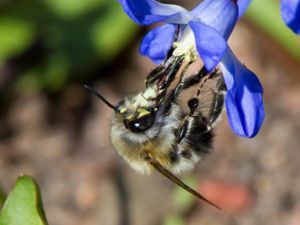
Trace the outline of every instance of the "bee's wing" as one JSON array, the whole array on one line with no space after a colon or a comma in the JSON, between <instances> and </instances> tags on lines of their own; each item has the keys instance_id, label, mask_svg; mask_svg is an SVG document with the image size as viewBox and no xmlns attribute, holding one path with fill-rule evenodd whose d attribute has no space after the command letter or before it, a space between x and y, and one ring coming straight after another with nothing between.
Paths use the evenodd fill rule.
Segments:
<instances>
[{"instance_id":1,"label":"bee's wing","mask_svg":"<svg viewBox=\"0 0 300 225\"><path fill-rule=\"evenodd\" d=\"M199 101L199 104L197 110L199 112L201 112L201 114L209 123L212 127L214 127L216 122L217 122L221 115L224 108L224 99L226 92L226 88L223 76L221 72L213 72L213 74L209 79L205 81L204 85L201 88L198 96L197 97Z\"/></svg>"},{"instance_id":2,"label":"bee's wing","mask_svg":"<svg viewBox=\"0 0 300 225\"><path fill-rule=\"evenodd\" d=\"M147 161L158 171L170 180L172 181L190 193L199 199L204 201L220 210L221 210L221 208L207 199L196 191L187 185L178 178L165 168L154 158L149 155L147 155Z\"/></svg>"}]
</instances>

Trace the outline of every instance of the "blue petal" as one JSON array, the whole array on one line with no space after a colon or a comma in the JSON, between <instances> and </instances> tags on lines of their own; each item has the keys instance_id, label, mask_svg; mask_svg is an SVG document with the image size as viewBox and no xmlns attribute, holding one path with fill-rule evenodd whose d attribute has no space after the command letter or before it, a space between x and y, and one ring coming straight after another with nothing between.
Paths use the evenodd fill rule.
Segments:
<instances>
[{"instance_id":1,"label":"blue petal","mask_svg":"<svg viewBox=\"0 0 300 225\"><path fill-rule=\"evenodd\" d=\"M218 31L211 27L202 23L194 21L190 21L189 24L194 34L195 39L196 43L196 47L199 54L205 65L207 71L209 72L213 70L221 60L227 47L227 45L226 40L222 37L224 36L220 35Z\"/></svg>"},{"instance_id":2,"label":"blue petal","mask_svg":"<svg viewBox=\"0 0 300 225\"><path fill-rule=\"evenodd\" d=\"M252 0L238 0L237 2L239 10L239 16L238 16L239 18L244 14Z\"/></svg>"},{"instance_id":3,"label":"blue petal","mask_svg":"<svg viewBox=\"0 0 300 225\"><path fill-rule=\"evenodd\" d=\"M300 0L281 0L281 14L282 18L288 27L293 30L296 34L300 35Z\"/></svg>"},{"instance_id":4,"label":"blue petal","mask_svg":"<svg viewBox=\"0 0 300 225\"><path fill-rule=\"evenodd\" d=\"M238 17L238 6L235 0L205 0L202 2L189 13L193 18L198 20L202 23L212 27L216 29L221 35L223 35L226 40L228 39L237 21Z\"/></svg>"},{"instance_id":5,"label":"blue petal","mask_svg":"<svg viewBox=\"0 0 300 225\"><path fill-rule=\"evenodd\" d=\"M263 92L263 88L255 74L253 73L240 63L229 48L228 48L221 63L221 70L222 70L227 88L226 103L226 109L230 124L235 133L241 136L246 137L254 137L259 130L263 122L264 118Z\"/></svg>"},{"instance_id":6,"label":"blue petal","mask_svg":"<svg viewBox=\"0 0 300 225\"><path fill-rule=\"evenodd\" d=\"M132 20L139 24L144 25L148 25L157 22L166 20L172 18L173 22L181 23L183 18L187 15L187 11L183 8L179 6L170 4L163 4L158 2L154 0L119 0L124 10Z\"/></svg>"},{"instance_id":7,"label":"blue petal","mask_svg":"<svg viewBox=\"0 0 300 225\"><path fill-rule=\"evenodd\" d=\"M143 55L147 56L153 60L154 62L158 64L162 62L165 58L173 43L176 30L176 25L170 24L164 24L166 25L159 26L151 30L144 38L140 47L140 53Z\"/></svg>"}]
</instances>

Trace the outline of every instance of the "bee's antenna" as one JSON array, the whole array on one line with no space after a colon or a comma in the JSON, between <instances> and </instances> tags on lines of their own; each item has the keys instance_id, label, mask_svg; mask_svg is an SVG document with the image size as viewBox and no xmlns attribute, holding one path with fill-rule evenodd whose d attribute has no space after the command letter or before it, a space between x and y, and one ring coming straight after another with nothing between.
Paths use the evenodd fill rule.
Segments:
<instances>
[{"instance_id":1,"label":"bee's antenna","mask_svg":"<svg viewBox=\"0 0 300 225\"><path fill-rule=\"evenodd\" d=\"M84 88L85 88L90 92L95 95L104 102L107 106L111 108L115 111L119 112L119 111L116 106L112 104L101 95L90 87L91 86L85 85L84 84Z\"/></svg>"}]
</instances>

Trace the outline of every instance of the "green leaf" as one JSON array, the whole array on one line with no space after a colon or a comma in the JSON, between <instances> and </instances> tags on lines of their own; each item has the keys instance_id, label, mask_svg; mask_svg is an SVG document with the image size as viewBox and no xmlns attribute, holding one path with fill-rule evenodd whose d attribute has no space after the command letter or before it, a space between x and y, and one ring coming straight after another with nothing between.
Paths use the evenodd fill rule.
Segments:
<instances>
[{"instance_id":1,"label":"green leaf","mask_svg":"<svg viewBox=\"0 0 300 225\"><path fill-rule=\"evenodd\" d=\"M174 192L174 204L179 211L183 212L187 210L193 205L196 200L196 198L190 193L184 189L178 186L177 186ZM195 178L191 176L189 176L185 178L182 180L192 188L194 188L197 186L197 182Z\"/></svg>"},{"instance_id":2,"label":"green leaf","mask_svg":"<svg viewBox=\"0 0 300 225\"><path fill-rule=\"evenodd\" d=\"M87 0L83 1L73 0L47 0L43 2L46 3L51 10L52 10L58 15L63 18L68 19L72 19L81 16L86 13L96 8L101 6L105 1L103 0Z\"/></svg>"},{"instance_id":3,"label":"green leaf","mask_svg":"<svg viewBox=\"0 0 300 225\"><path fill-rule=\"evenodd\" d=\"M246 17L252 21L256 25L262 29L285 48L292 55L297 59L300 60L300 41L299 37L295 34L286 26L281 18L280 11L280 5L278 0L274 1L275 0L253 0L250 6L246 13Z\"/></svg>"},{"instance_id":4,"label":"green leaf","mask_svg":"<svg viewBox=\"0 0 300 225\"><path fill-rule=\"evenodd\" d=\"M0 187L0 211L5 201L5 199L6 197L4 192L1 186Z\"/></svg>"},{"instance_id":5,"label":"green leaf","mask_svg":"<svg viewBox=\"0 0 300 225\"><path fill-rule=\"evenodd\" d=\"M47 225L46 217L42 206L41 195L37 183L31 177L25 176L21 176L17 181L15 186L9 195L0 214L0 225Z\"/></svg>"},{"instance_id":6,"label":"green leaf","mask_svg":"<svg viewBox=\"0 0 300 225\"><path fill-rule=\"evenodd\" d=\"M85 78L91 74L90 72L101 67L115 59L133 39L137 33L139 27L131 21L123 10L118 1L94 0L87 0L83 1L73 0L28 0L24 1L9 1L9 3L3 5L3 9L0 13L0 66L6 64L8 60L16 58L21 63L16 70L18 73L17 79L14 85L17 90L24 91L37 91L41 89L46 89L52 91L59 91L68 81Z\"/></svg>"},{"instance_id":7,"label":"green leaf","mask_svg":"<svg viewBox=\"0 0 300 225\"><path fill-rule=\"evenodd\" d=\"M107 62L113 59L126 45L131 40L137 35L138 27L124 12L120 6L118 2L111 1L110 4L107 4L107 9L102 14L102 16L91 28L90 38L97 53L100 58L100 61L103 63Z\"/></svg>"},{"instance_id":8,"label":"green leaf","mask_svg":"<svg viewBox=\"0 0 300 225\"><path fill-rule=\"evenodd\" d=\"M18 55L26 49L31 45L35 37L34 33L34 29L32 25L27 21L15 18L2 16L0 19L0 64L4 62L8 58Z\"/></svg>"},{"instance_id":9,"label":"green leaf","mask_svg":"<svg viewBox=\"0 0 300 225\"><path fill-rule=\"evenodd\" d=\"M50 55L44 63L40 63L37 67L23 74L19 79L16 84L18 89L24 91L29 90L34 92L39 90L41 88L47 88L52 91L58 91L64 85L67 80L70 67L68 60L68 58L61 54L57 53L57 54Z\"/></svg>"},{"instance_id":10,"label":"green leaf","mask_svg":"<svg viewBox=\"0 0 300 225\"><path fill-rule=\"evenodd\" d=\"M168 217L166 219L163 223L163 225L183 225L185 224L183 218L178 215L173 214Z\"/></svg>"}]
</instances>

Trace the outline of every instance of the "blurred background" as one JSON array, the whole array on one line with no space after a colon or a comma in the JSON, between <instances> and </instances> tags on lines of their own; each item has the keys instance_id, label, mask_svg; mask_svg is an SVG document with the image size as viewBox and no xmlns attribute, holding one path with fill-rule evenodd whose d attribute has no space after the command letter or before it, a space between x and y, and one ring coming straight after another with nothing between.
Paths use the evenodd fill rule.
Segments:
<instances>
[{"instance_id":1,"label":"blurred background","mask_svg":"<svg viewBox=\"0 0 300 225\"><path fill-rule=\"evenodd\" d=\"M124 96L142 89L145 77L155 66L150 60L139 55L138 48L142 37L149 28L136 25L124 14L118 1L98 0L26 0L0 0L0 181L3 191L8 193L19 174L32 175L39 183L48 220L50 225L172 225L271 224L300 225L300 118L300 39L284 26L279 14L279 0L253 1L246 15L236 27L230 39L230 45L239 59L258 75L264 86L265 96L266 118L261 132L254 139L244 139L234 135L228 125L226 114L216 129L216 135L213 152L192 173L181 178L223 209L223 213L198 201L157 173L150 176L143 176L136 173L123 162L111 146L109 135L112 111L82 88L83 84L91 85L114 103L120 101ZM183 2L178 0L167 3L178 3L190 9L197 5L197 0L187 0Z\"/></svg>"}]
</instances>

